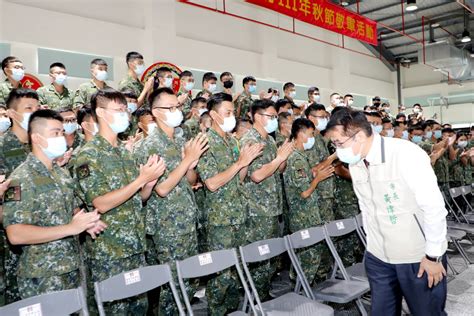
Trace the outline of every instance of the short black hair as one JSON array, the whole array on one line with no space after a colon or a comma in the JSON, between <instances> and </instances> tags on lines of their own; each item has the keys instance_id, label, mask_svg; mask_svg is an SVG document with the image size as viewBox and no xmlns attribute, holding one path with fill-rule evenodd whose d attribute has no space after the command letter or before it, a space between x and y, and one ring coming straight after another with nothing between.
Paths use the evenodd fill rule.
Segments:
<instances>
[{"instance_id":1,"label":"short black hair","mask_svg":"<svg viewBox=\"0 0 474 316\"><path fill-rule=\"evenodd\" d=\"M335 92L331 94L330 97L331 98L336 95L342 96L338 93L336 92Z\"/></svg>"},{"instance_id":2,"label":"short black hair","mask_svg":"<svg viewBox=\"0 0 474 316\"><path fill-rule=\"evenodd\" d=\"M170 88L164 87L156 89L150 94L150 95L148 99L149 101L150 108L153 109L153 103L158 99L159 99L162 94L171 95L175 95L174 91Z\"/></svg>"},{"instance_id":3,"label":"short black hair","mask_svg":"<svg viewBox=\"0 0 474 316\"><path fill-rule=\"evenodd\" d=\"M66 69L65 65L63 63L59 62L55 62L51 64L49 68L51 72L51 70L52 68L57 67L64 69Z\"/></svg>"},{"instance_id":4,"label":"short black hair","mask_svg":"<svg viewBox=\"0 0 474 316\"><path fill-rule=\"evenodd\" d=\"M122 93L114 89L107 87L108 88L101 89L94 93L91 98L91 104L92 114L95 121L97 121L97 113L96 111L98 107L100 107L101 103L103 103L113 101L120 103L124 105L127 105L127 101Z\"/></svg>"},{"instance_id":5,"label":"short black hair","mask_svg":"<svg viewBox=\"0 0 474 316\"><path fill-rule=\"evenodd\" d=\"M144 116L149 115L153 116L151 111L150 108L146 107L142 107L138 109L137 109L135 113L135 117L139 120L140 118Z\"/></svg>"},{"instance_id":6,"label":"short black hair","mask_svg":"<svg viewBox=\"0 0 474 316\"><path fill-rule=\"evenodd\" d=\"M391 119L387 117L386 117L382 119L382 124L385 124L389 123L393 125L393 123L392 119Z\"/></svg>"},{"instance_id":7,"label":"short black hair","mask_svg":"<svg viewBox=\"0 0 474 316\"><path fill-rule=\"evenodd\" d=\"M352 97L353 99L353 95L349 94L347 94L344 96L344 98L348 97Z\"/></svg>"},{"instance_id":8,"label":"short black hair","mask_svg":"<svg viewBox=\"0 0 474 316\"><path fill-rule=\"evenodd\" d=\"M279 127L280 127L282 123L288 121L288 118L292 117L291 116L291 114L287 112L283 112L279 114L278 115L278 123Z\"/></svg>"},{"instance_id":9,"label":"short black hair","mask_svg":"<svg viewBox=\"0 0 474 316\"><path fill-rule=\"evenodd\" d=\"M401 113L400 113L396 115L396 119L403 118L401 117L405 118L406 121L406 115Z\"/></svg>"},{"instance_id":10,"label":"short black hair","mask_svg":"<svg viewBox=\"0 0 474 316\"><path fill-rule=\"evenodd\" d=\"M187 70L186 70L182 72L181 72L179 76L179 79L182 79L184 77L193 77L193 73L191 71Z\"/></svg>"},{"instance_id":11,"label":"short black hair","mask_svg":"<svg viewBox=\"0 0 474 316\"><path fill-rule=\"evenodd\" d=\"M5 74L6 74L5 70L8 66L10 63L17 62L21 62L22 64L22 61L18 58L14 56L8 56L2 60L1 66L4 73Z\"/></svg>"},{"instance_id":12,"label":"short black hair","mask_svg":"<svg viewBox=\"0 0 474 316\"><path fill-rule=\"evenodd\" d=\"M291 132L290 140L292 140L296 139L298 134L302 131L306 131L308 129L315 129L315 125L308 119L304 118L299 118L294 121L292 125Z\"/></svg>"},{"instance_id":13,"label":"short black hair","mask_svg":"<svg viewBox=\"0 0 474 316\"><path fill-rule=\"evenodd\" d=\"M367 137L372 135L372 128L365 115L362 111L350 109L345 107L336 107L332 112L329 122L326 129L328 131L338 126L342 126L344 134L347 136L350 131L352 136L361 129Z\"/></svg>"},{"instance_id":14,"label":"short black hair","mask_svg":"<svg viewBox=\"0 0 474 316\"><path fill-rule=\"evenodd\" d=\"M291 105L291 102L287 99L280 99L275 102L275 107L278 113L280 109L281 108L289 104Z\"/></svg>"},{"instance_id":15,"label":"short black hair","mask_svg":"<svg viewBox=\"0 0 474 316\"><path fill-rule=\"evenodd\" d=\"M56 110L59 114L67 112L73 112L75 111L71 108L73 107L67 106L63 107L62 107Z\"/></svg>"},{"instance_id":16,"label":"short black hair","mask_svg":"<svg viewBox=\"0 0 474 316\"><path fill-rule=\"evenodd\" d=\"M290 88L295 87L295 86L292 82L288 82L283 85L283 89L284 91Z\"/></svg>"},{"instance_id":17,"label":"short black hair","mask_svg":"<svg viewBox=\"0 0 474 316\"><path fill-rule=\"evenodd\" d=\"M91 64L91 67L95 65L99 65L99 66L103 65L104 66L108 66L107 62L104 60L100 58L97 58L92 60L90 66Z\"/></svg>"},{"instance_id":18,"label":"short black hair","mask_svg":"<svg viewBox=\"0 0 474 316\"><path fill-rule=\"evenodd\" d=\"M31 134L36 131L32 128L35 122L39 120L56 120L62 123L64 121L60 114L56 111L49 109L41 109L31 114L28 124L28 131L29 141L31 145Z\"/></svg>"},{"instance_id":19,"label":"short black hair","mask_svg":"<svg viewBox=\"0 0 474 316\"><path fill-rule=\"evenodd\" d=\"M125 88L119 91L127 98L136 99L138 99L138 97L134 91L132 89L128 88Z\"/></svg>"},{"instance_id":20,"label":"short black hair","mask_svg":"<svg viewBox=\"0 0 474 316\"><path fill-rule=\"evenodd\" d=\"M369 116L378 118L382 119L382 115L378 112L372 111L370 112L364 111L364 114L367 116Z\"/></svg>"},{"instance_id":21,"label":"short black hair","mask_svg":"<svg viewBox=\"0 0 474 316\"><path fill-rule=\"evenodd\" d=\"M324 105L320 104L312 103L311 105L307 107L304 113L307 118L309 117L312 112L321 111L326 111L326 109Z\"/></svg>"},{"instance_id":22,"label":"short black hair","mask_svg":"<svg viewBox=\"0 0 474 316\"><path fill-rule=\"evenodd\" d=\"M233 130L232 132L237 132L240 127L245 124L249 124L252 125L252 121L248 120L250 119L244 118L241 118L237 119L236 125Z\"/></svg>"},{"instance_id":23,"label":"short black hair","mask_svg":"<svg viewBox=\"0 0 474 316\"><path fill-rule=\"evenodd\" d=\"M35 99L39 101L39 97L36 91L31 89L21 88L17 88L19 89L12 89L6 100L6 105L8 109L14 108L15 110L14 106L17 100L24 98Z\"/></svg>"},{"instance_id":24,"label":"short black hair","mask_svg":"<svg viewBox=\"0 0 474 316\"><path fill-rule=\"evenodd\" d=\"M408 128L408 132L411 133L416 130L424 131L424 130L421 124L415 124L413 125Z\"/></svg>"},{"instance_id":25,"label":"short black hair","mask_svg":"<svg viewBox=\"0 0 474 316\"><path fill-rule=\"evenodd\" d=\"M242 84L243 86L248 83L252 82L256 82L256 81L255 77L251 76L247 76L243 78Z\"/></svg>"},{"instance_id":26,"label":"short black hair","mask_svg":"<svg viewBox=\"0 0 474 316\"><path fill-rule=\"evenodd\" d=\"M216 80L217 82L217 78L216 75L212 72L207 72L203 75L202 82L203 83L207 82L211 80Z\"/></svg>"},{"instance_id":27,"label":"short black hair","mask_svg":"<svg viewBox=\"0 0 474 316\"><path fill-rule=\"evenodd\" d=\"M161 67L160 67L156 70L156 74L155 72L156 77L163 77L165 73L170 72L171 72L171 69L167 67L163 66Z\"/></svg>"},{"instance_id":28,"label":"short black hair","mask_svg":"<svg viewBox=\"0 0 474 316\"><path fill-rule=\"evenodd\" d=\"M222 80L222 78L226 76L230 76L233 77L233 76L230 72L226 71L222 73L219 78L221 82Z\"/></svg>"},{"instance_id":29,"label":"short black hair","mask_svg":"<svg viewBox=\"0 0 474 316\"><path fill-rule=\"evenodd\" d=\"M276 106L274 102L270 100L264 99L262 100L255 100L251 106L251 114L253 119L254 117L254 116L257 112L258 111L262 110L266 110L267 108L272 107L276 110Z\"/></svg>"},{"instance_id":30,"label":"short black hair","mask_svg":"<svg viewBox=\"0 0 474 316\"><path fill-rule=\"evenodd\" d=\"M203 97L198 97L194 98L191 102L190 107L193 108L199 104L200 103L207 103L207 100Z\"/></svg>"},{"instance_id":31,"label":"short black hair","mask_svg":"<svg viewBox=\"0 0 474 316\"><path fill-rule=\"evenodd\" d=\"M6 110L7 109L6 105L2 104L0 104L0 109L2 109Z\"/></svg>"},{"instance_id":32,"label":"short black hair","mask_svg":"<svg viewBox=\"0 0 474 316\"><path fill-rule=\"evenodd\" d=\"M143 55L140 54L140 53L133 51L132 52L128 52L126 55L126 61L127 65L130 61L132 61L136 59L142 59L143 61Z\"/></svg>"},{"instance_id":33,"label":"short black hair","mask_svg":"<svg viewBox=\"0 0 474 316\"><path fill-rule=\"evenodd\" d=\"M372 98L372 101L381 101L381 98L378 96L376 96Z\"/></svg>"},{"instance_id":34,"label":"short black hair","mask_svg":"<svg viewBox=\"0 0 474 316\"><path fill-rule=\"evenodd\" d=\"M314 86L313 86L309 88L308 91L308 96L312 94L317 91L318 92L319 92L319 88L318 88Z\"/></svg>"},{"instance_id":35,"label":"short black hair","mask_svg":"<svg viewBox=\"0 0 474 316\"><path fill-rule=\"evenodd\" d=\"M90 106L84 106L78 110L77 113L77 122L80 126L87 118L91 117L94 119L92 112L92 110Z\"/></svg>"},{"instance_id":36,"label":"short black hair","mask_svg":"<svg viewBox=\"0 0 474 316\"><path fill-rule=\"evenodd\" d=\"M210 112L212 110L217 111L218 107L225 101L232 102L232 100L233 100L231 95L223 92L221 92L212 95L207 102L207 108Z\"/></svg>"},{"instance_id":37,"label":"short black hair","mask_svg":"<svg viewBox=\"0 0 474 316\"><path fill-rule=\"evenodd\" d=\"M442 129L442 133L455 133L455 131L451 128L447 127L449 128L444 128Z\"/></svg>"}]
</instances>

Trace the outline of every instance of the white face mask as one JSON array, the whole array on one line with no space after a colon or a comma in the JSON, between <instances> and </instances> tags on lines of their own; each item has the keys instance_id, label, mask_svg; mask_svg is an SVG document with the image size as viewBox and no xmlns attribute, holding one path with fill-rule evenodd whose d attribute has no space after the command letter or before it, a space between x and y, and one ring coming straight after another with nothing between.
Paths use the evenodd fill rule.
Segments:
<instances>
[{"instance_id":1,"label":"white face mask","mask_svg":"<svg viewBox=\"0 0 474 316\"><path fill-rule=\"evenodd\" d=\"M99 70L95 73L95 78L99 81L103 81L107 80L108 76L108 75L107 71Z\"/></svg>"},{"instance_id":2,"label":"white face mask","mask_svg":"<svg viewBox=\"0 0 474 316\"><path fill-rule=\"evenodd\" d=\"M458 147L462 149L466 147L468 143L467 141L459 141L457 145L458 145Z\"/></svg>"},{"instance_id":3,"label":"white face mask","mask_svg":"<svg viewBox=\"0 0 474 316\"><path fill-rule=\"evenodd\" d=\"M194 82L187 82L185 86L185 90L187 91L191 91L194 87Z\"/></svg>"},{"instance_id":4,"label":"white face mask","mask_svg":"<svg viewBox=\"0 0 474 316\"><path fill-rule=\"evenodd\" d=\"M217 84L210 84L208 88L208 89L211 93L215 92L217 88Z\"/></svg>"},{"instance_id":5,"label":"white face mask","mask_svg":"<svg viewBox=\"0 0 474 316\"><path fill-rule=\"evenodd\" d=\"M4 118L0 118L0 133L3 133L9 129L11 125L11 122L9 118L7 117L2 117Z\"/></svg>"},{"instance_id":6,"label":"white face mask","mask_svg":"<svg viewBox=\"0 0 474 316\"><path fill-rule=\"evenodd\" d=\"M65 139L64 136L58 136L60 137L47 138L47 144L48 142L47 148L41 148L44 154L51 160L55 159L61 156L66 152L67 148L67 144Z\"/></svg>"},{"instance_id":7,"label":"white face mask","mask_svg":"<svg viewBox=\"0 0 474 316\"><path fill-rule=\"evenodd\" d=\"M418 108L414 108L413 111L416 115L417 114L421 112L422 111Z\"/></svg>"},{"instance_id":8,"label":"white face mask","mask_svg":"<svg viewBox=\"0 0 474 316\"><path fill-rule=\"evenodd\" d=\"M353 102L353 100L348 100L348 106L352 106Z\"/></svg>"},{"instance_id":9,"label":"white face mask","mask_svg":"<svg viewBox=\"0 0 474 316\"><path fill-rule=\"evenodd\" d=\"M127 102L127 107L129 112L132 113L134 113L137 109L137 104L133 102L129 102L128 104Z\"/></svg>"},{"instance_id":10,"label":"white face mask","mask_svg":"<svg viewBox=\"0 0 474 316\"><path fill-rule=\"evenodd\" d=\"M76 123L64 123L63 126L65 134L68 135L73 134L78 128L78 124Z\"/></svg>"},{"instance_id":11,"label":"white face mask","mask_svg":"<svg viewBox=\"0 0 474 316\"><path fill-rule=\"evenodd\" d=\"M59 85L64 86L66 84L67 80L67 76L63 74L58 74L54 80L55 83Z\"/></svg>"},{"instance_id":12,"label":"white face mask","mask_svg":"<svg viewBox=\"0 0 474 316\"><path fill-rule=\"evenodd\" d=\"M317 103L319 103L321 98L320 95L314 95L314 101Z\"/></svg>"},{"instance_id":13,"label":"white face mask","mask_svg":"<svg viewBox=\"0 0 474 316\"><path fill-rule=\"evenodd\" d=\"M120 112L120 113L117 112L113 114L113 119L114 119L113 123L109 123L107 122L109 126L115 134L118 134L123 132L127 129L129 125L129 121L128 114L124 112Z\"/></svg>"},{"instance_id":14,"label":"white face mask","mask_svg":"<svg viewBox=\"0 0 474 316\"><path fill-rule=\"evenodd\" d=\"M390 129L386 131L386 137L393 137L394 135L394 129Z\"/></svg>"},{"instance_id":15,"label":"white face mask","mask_svg":"<svg viewBox=\"0 0 474 316\"><path fill-rule=\"evenodd\" d=\"M166 112L166 119L165 124L169 126L170 127L174 128L180 125L183 119L183 115L181 111L180 110L176 110L173 112Z\"/></svg>"},{"instance_id":16,"label":"white face mask","mask_svg":"<svg viewBox=\"0 0 474 316\"><path fill-rule=\"evenodd\" d=\"M227 117L223 118L223 124L219 124L219 126L225 133L230 132L234 129L236 124L236 120L235 116L229 116L231 117Z\"/></svg>"},{"instance_id":17,"label":"white face mask","mask_svg":"<svg viewBox=\"0 0 474 316\"><path fill-rule=\"evenodd\" d=\"M199 116L201 116L205 113L209 111L208 110L204 108L200 108L199 110L198 108Z\"/></svg>"},{"instance_id":18,"label":"white face mask","mask_svg":"<svg viewBox=\"0 0 474 316\"><path fill-rule=\"evenodd\" d=\"M165 81L164 86L168 88L171 88L173 83L173 78L165 78Z\"/></svg>"},{"instance_id":19,"label":"white face mask","mask_svg":"<svg viewBox=\"0 0 474 316\"><path fill-rule=\"evenodd\" d=\"M155 123L150 123L148 124L147 125L147 133L150 134L155 130L156 130L157 126L157 124Z\"/></svg>"},{"instance_id":20,"label":"white face mask","mask_svg":"<svg viewBox=\"0 0 474 316\"><path fill-rule=\"evenodd\" d=\"M21 81L24 77L25 73L23 69L12 68L12 76L13 80L17 81Z\"/></svg>"},{"instance_id":21,"label":"white face mask","mask_svg":"<svg viewBox=\"0 0 474 316\"><path fill-rule=\"evenodd\" d=\"M92 131L92 135L96 136L95 135L99 132L99 127L97 123L94 123L94 130Z\"/></svg>"},{"instance_id":22,"label":"white face mask","mask_svg":"<svg viewBox=\"0 0 474 316\"><path fill-rule=\"evenodd\" d=\"M145 71L145 67L144 64L139 64L138 66L137 64L134 70L134 71L137 76L141 76L144 72Z\"/></svg>"},{"instance_id":23,"label":"white face mask","mask_svg":"<svg viewBox=\"0 0 474 316\"><path fill-rule=\"evenodd\" d=\"M32 113L25 112L27 113L23 113L23 118L21 122L20 121L20 126L26 131L28 131L28 125L30 117L31 117Z\"/></svg>"},{"instance_id":24,"label":"white face mask","mask_svg":"<svg viewBox=\"0 0 474 316\"><path fill-rule=\"evenodd\" d=\"M94 136L98 133L99 130L98 125L98 124L94 122L93 125L92 131L88 128L84 126L82 127L83 131L87 131L88 132ZM92 123L85 122L89 125Z\"/></svg>"},{"instance_id":25,"label":"white face mask","mask_svg":"<svg viewBox=\"0 0 474 316\"><path fill-rule=\"evenodd\" d=\"M350 147L344 148L336 148L336 154L339 159L340 160L345 163L352 164L354 164L358 162L362 159L361 154L362 150L362 146L359 153L358 154L354 154L352 147L351 145Z\"/></svg>"},{"instance_id":26,"label":"white face mask","mask_svg":"<svg viewBox=\"0 0 474 316\"><path fill-rule=\"evenodd\" d=\"M318 121L318 125L315 127L320 131L321 131L325 130L328 123L328 119L326 118L319 118Z\"/></svg>"},{"instance_id":27,"label":"white face mask","mask_svg":"<svg viewBox=\"0 0 474 316\"><path fill-rule=\"evenodd\" d=\"M267 133L271 133L275 131L278 127L278 121L275 117L274 119L269 119L264 127Z\"/></svg>"},{"instance_id":28,"label":"white face mask","mask_svg":"<svg viewBox=\"0 0 474 316\"><path fill-rule=\"evenodd\" d=\"M291 91L289 94L289 95L292 99L296 97L296 91Z\"/></svg>"},{"instance_id":29,"label":"white face mask","mask_svg":"<svg viewBox=\"0 0 474 316\"><path fill-rule=\"evenodd\" d=\"M274 94L271 98L271 101L276 102L278 101L279 97L275 95Z\"/></svg>"},{"instance_id":30,"label":"white face mask","mask_svg":"<svg viewBox=\"0 0 474 316\"><path fill-rule=\"evenodd\" d=\"M304 149L307 150L311 149L314 145L315 141L315 138L313 137L309 137L307 141L303 145Z\"/></svg>"}]
</instances>

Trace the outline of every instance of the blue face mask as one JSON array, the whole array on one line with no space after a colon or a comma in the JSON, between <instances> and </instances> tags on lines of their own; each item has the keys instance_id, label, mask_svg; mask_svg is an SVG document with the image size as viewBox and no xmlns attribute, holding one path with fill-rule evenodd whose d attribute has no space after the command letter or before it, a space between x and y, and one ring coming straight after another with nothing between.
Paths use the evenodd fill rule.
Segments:
<instances>
[{"instance_id":1,"label":"blue face mask","mask_svg":"<svg viewBox=\"0 0 474 316\"><path fill-rule=\"evenodd\" d=\"M413 143L418 144L422 142L422 136L414 135L416 136L413 136L411 140L412 140Z\"/></svg>"},{"instance_id":2,"label":"blue face mask","mask_svg":"<svg viewBox=\"0 0 474 316\"><path fill-rule=\"evenodd\" d=\"M430 131L425 133L425 137L426 139L430 139L432 137L433 133Z\"/></svg>"},{"instance_id":3,"label":"blue face mask","mask_svg":"<svg viewBox=\"0 0 474 316\"><path fill-rule=\"evenodd\" d=\"M402 139L407 140L408 140L409 135L408 132L409 131L403 131L402 134Z\"/></svg>"},{"instance_id":4,"label":"blue face mask","mask_svg":"<svg viewBox=\"0 0 474 316\"><path fill-rule=\"evenodd\" d=\"M310 149L314 146L315 140L315 138L313 137L309 137L311 138L308 138L307 142L304 143L303 146L305 150L309 150Z\"/></svg>"},{"instance_id":5,"label":"blue face mask","mask_svg":"<svg viewBox=\"0 0 474 316\"><path fill-rule=\"evenodd\" d=\"M382 132L383 128L383 126L381 125L372 125L372 127L373 131L377 134L380 134Z\"/></svg>"},{"instance_id":6,"label":"blue face mask","mask_svg":"<svg viewBox=\"0 0 474 316\"><path fill-rule=\"evenodd\" d=\"M249 85L249 92L251 93L255 93L256 91L256 85Z\"/></svg>"},{"instance_id":7,"label":"blue face mask","mask_svg":"<svg viewBox=\"0 0 474 316\"><path fill-rule=\"evenodd\" d=\"M267 133L271 133L275 131L278 127L278 121L275 117L275 119L271 119L267 121L267 123L264 128L265 129Z\"/></svg>"},{"instance_id":8,"label":"blue face mask","mask_svg":"<svg viewBox=\"0 0 474 316\"><path fill-rule=\"evenodd\" d=\"M351 145L350 147L344 148L336 148L336 154L340 161L341 161L348 164L353 164L357 163L362 159L360 151L358 154L354 154L352 147ZM362 152L362 147L361 150Z\"/></svg>"},{"instance_id":9,"label":"blue face mask","mask_svg":"<svg viewBox=\"0 0 474 316\"><path fill-rule=\"evenodd\" d=\"M442 132L441 130L438 130L434 131L434 136L436 139L440 139L442 136Z\"/></svg>"}]
</instances>

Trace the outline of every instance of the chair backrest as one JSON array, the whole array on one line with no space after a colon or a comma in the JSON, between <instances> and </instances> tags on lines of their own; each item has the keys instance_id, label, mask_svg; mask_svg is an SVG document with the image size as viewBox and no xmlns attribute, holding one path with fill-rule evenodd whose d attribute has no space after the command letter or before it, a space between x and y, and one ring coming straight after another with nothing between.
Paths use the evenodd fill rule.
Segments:
<instances>
[{"instance_id":1,"label":"chair backrest","mask_svg":"<svg viewBox=\"0 0 474 316\"><path fill-rule=\"evenodd\" d=\"M451 188L450 187L449 192L452 198L455 198L461 195L462 193L461 188L459 187L455 187L457 188Z\"/></svg>"},{"instance_id":2,"label":"chair backrest","mask_svg":"<svg viewBox=\"0 0 474 316\"><path fill-rule=\"evenodd\" d=\"M82 311L82 315L88 316L87 304L84 295L83 289L79 287L80 288L49 293L29 298L1 307L0 308L0 315L21 315L19 316L28 315L67 315Z\"/></svg>"},{"instance_id":3,"label":"chair backrest","mask_svg":"<svg viewBox=\"0 0 474 316\"><path fill-rule=\"evenodd\" d=\"M323 227L313 227L306 229L304 229L287 236L290 241L292 249L298 249L314 245L322 241L324 241L325 237Z\"/></svg>"},{"instance_id":4,"label":"chair backrest","mask_svg":"<svg viewBox=\"0 0 474 316\"><path fill-rule=\"evenodd\" d=\"M184 315L184 311L176 290L169 265L165 264L158 265L143 267L118 274L103 281L94 283L96 300L97 302L100 315L105 315L103 308L103 303L128 298L142 294L168 283L173 293L180 314Z\"/></svg>"},{"instance_id":5,"label":"chair backrest","mask_svg":"<svg viewBox=\"0 0 474 316\"><path fill-rule=\"evenodd\" d=\"M243 286L246 297L254 314L257 315L255 307L253 303L252 296L249 289L241 269L238 259L237 253L235 249L224 249L197 255L191 257L180 261L176 261L176 266L181 292L187 309L188 315L193 315L192 307L191 306L184 282L184 279L196 278L216 273L232 267L235 267L240 280Z\"/></svg>"},{"instance_id":6,"label":"chair backrest","mask_svg":"<svg viewBox=\"0 0 474 316\"><path fill-rule=\"evenodd\" d=\"M367 242L366 238L367 238L365 231L363 227L363 223L362 214L360 213L353 218L353 219L356 226L356 230L359 237L365 248L367 247Z\"/></svg>"},{"instance_id":7,"label":"chair backrest","mask_svg":"<svg viewBox=\"0 0 474 316\"><path fill-rule=\"evenodd\" d=\"M343 236L349 234L353 232L357 229L356 225L353 219L352 218L348 218L348 219L337 220L330 222L325 225L327 232L328 233L330 237L336 237Z\"/></svg>"},{"instance_id":8,"label":"chair backrest","mask_svg":"<svg viewBox=\"0 0 474 316\"><path fill-rule=\"evenodd\" d=\"M472 191L472 186L470 185L465 185L467 186L462 186L461 188L461 192L463 195L467 195L471 193Z\"/></svg>"},{"instance_id":9,"label":"chair backrest","mask_svg":"<svg viewBox=\"0 0 474 316\"><path fill-rule=\"evenodd\" d=\"M272 258L281 254L286 251L285 243L283 238L271 238L273 239L268 239L254 242L245 246L240 246L241 259L244 264L249 263L253 263L268 260Z\"/></svg>"}]
</instances>

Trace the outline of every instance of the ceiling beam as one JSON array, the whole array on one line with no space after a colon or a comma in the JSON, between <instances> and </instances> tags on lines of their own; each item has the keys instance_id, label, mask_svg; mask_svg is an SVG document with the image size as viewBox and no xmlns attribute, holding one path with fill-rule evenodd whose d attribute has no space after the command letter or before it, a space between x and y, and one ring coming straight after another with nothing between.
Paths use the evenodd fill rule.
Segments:
<instances>
[{"instance_id":1,"label":"ceiling beam","mask_svg":"<svg viewBox=\"0 0 474 316\"><path fill-rule=\"evenodd\" d=\"M415 11L411 12L412 13L419 14L417 13L429 10L443 6L454 3L455 2L446 2L442 3L439 3L435 5L420 8ZM399 12L398 14L385 17L377 20L377 22L380 22L388 20L402 16L401 15Z\"/></svg>"},{"instance_id":2,"label":"ceiling beam","mask_svg":"<svg viewBox=\"0 0 474 316\"><path fill-rule=\"evenodd\" d=\"M367 48L374 56L379 57L381 55L381 60L387 68L391 71L396 71L396 68L394 64L390 63L390 61L395 61L395 58L391 52L385 48L381 42L379 42L378 46L374 46L370 44L364 42L360 42L363 46Z\"/></svg>"},{"instance_id":3,"label":"ceiling beam","mask_svg":"<svg viewBox=\"0 0 474 316\"><path fill-rule=\"evenodd\" d=\"M400 6L402 2L398 1L397 2L393 2L393 3L382 6L368 10L360 12L359 14L361 15L365 15L370 14L375 12L384 10L388 8L390 8L396 6Z\"/></svg>"}]
</instances>

